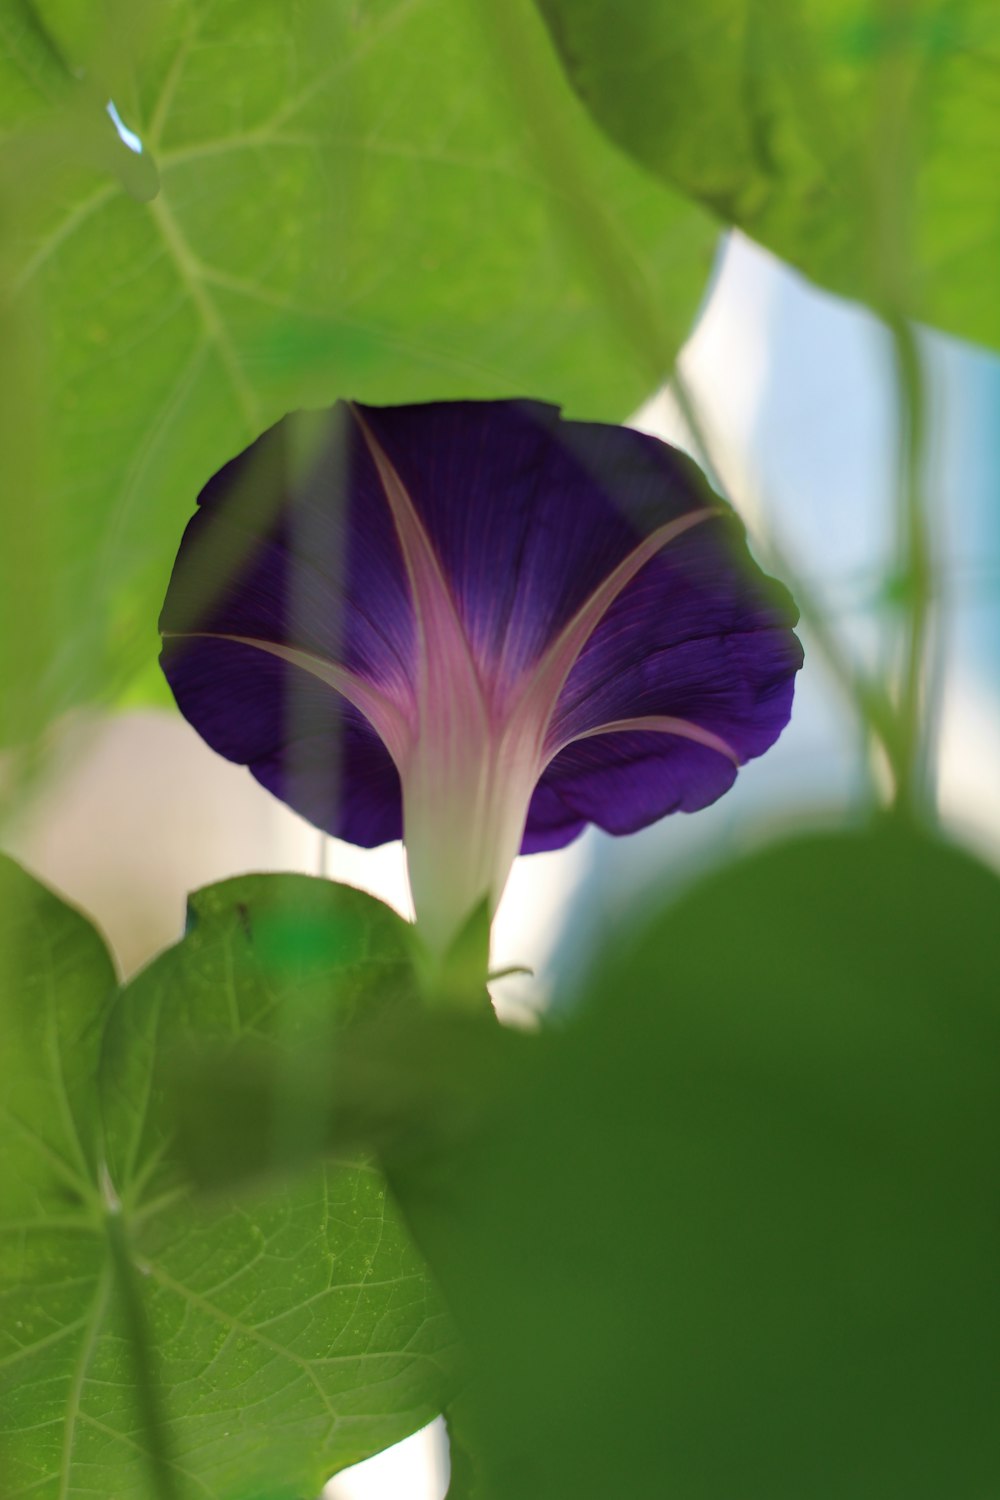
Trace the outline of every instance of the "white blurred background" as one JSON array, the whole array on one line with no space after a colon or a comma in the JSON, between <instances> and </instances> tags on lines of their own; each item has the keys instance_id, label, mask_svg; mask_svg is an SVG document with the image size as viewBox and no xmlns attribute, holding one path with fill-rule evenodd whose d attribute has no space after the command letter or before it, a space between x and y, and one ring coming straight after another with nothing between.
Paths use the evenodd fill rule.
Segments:
<instances>
[{"instance_id":1,"label":"white blurred background","mask_svg":"<svg viewBox=\"0 0 1000 1500\"><path fill-rule=\"evenodd\" d=\"M882 333L866 313L813 289L770 256L734 235L725 249L713 292L682 360L724 478L751 524L761 518L778 533L799 570L865 661L878 662L885 651L884 583L893 544L894 412L888 353ZM127 976L182 933L187 891L233 874L259 869L321 872L366 889L408 912L403 856L398 844L368 852L323 839L237 768L216 757L176 715L148 709L105 718L77 716L61 727L51 778L4 836L5 848L99 923ZM551 1002L609 928L661 891L808 814L827 820L864 803L869 776L863 737L805 632L807 654L791 725L774 749L742 772L732 793L695 818L675 817L624 841L590 832L568 850L518 861L495 927L494 965L528 964L535 976L499 981L494 998L503 1016L516 1021ZM938 609L947 647L938 733L940 806L946 822L988 859L1000 862L1000 516L990 489L1000 411L1000 361L970 347L929 333L924 340L934 398L931 486L946 555L946 591ZM330 1483L328 1500L440 1500L447 1486L446 1440L439 1424ZM660 394L637 415L635 424L675 439L681 430L667 398Z\"/></svg>"}]
</instances>

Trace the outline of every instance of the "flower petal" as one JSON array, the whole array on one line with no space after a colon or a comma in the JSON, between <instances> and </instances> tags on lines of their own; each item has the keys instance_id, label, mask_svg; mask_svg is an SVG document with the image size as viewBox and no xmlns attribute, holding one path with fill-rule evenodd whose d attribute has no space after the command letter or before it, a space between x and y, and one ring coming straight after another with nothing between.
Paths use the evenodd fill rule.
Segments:
<instances>
[{"instance_id":1,"label":"flower petal","mask_svg":"<svg viewBox=\"0 0 1000 1500\"><path fill-rule=\"evenodd\" d=\"M633 718L618 720L597 726L577 738L582 739L612 734L636 732L663 734L691 741L725 756L735 767L739 767L740 759L732 747L720 736L688 720L669 716L641 715Z\"/></svg>"},{"instance_id":2,"label":"flower petal","mask_svg":"<svg viewBox=\"0 0 1000 1500\"><path fill-rule=\"evenodd\" d=\"M378 734L398 767L407 753L410 728L405 715L382 691L346 668L295 647L254 637L208 632L184 634L164 631L163 641L185 642L192 646L200 642L211 641L248 647L285 662L330 687L363 715Z\"/></svg>"},{"instance_id":3,"label":"flower petal","mask_svg":"<svg viewBox=\"0 0 1000 1500\"><path fill-rule=\"evenodd\" d=\"M685 719L728 742L741 763L761 753L775 741L790 714L794 677L802 661L801 647L790 629L798 615L786 591L762 574L749 557L738 521L723 514L682 535L649 562L615 601L587 643L565 683L550 729L551 750L612 721L651 715Z\"/></svg>"},{"instance_id":4,"label":"flower petal","mask_svg":"<svg viewBox=\"0 0 1000 1500\"><path fill-rule=\"evenodd\" d=\"M462 622L458 616L453 594L424 524L403 481L370 426L361 407L350 408L374 462L395 527L398 544L404 560L416 630L416 657L418 712L423 720L429 712L444 713L455 704L461 704L463 721L471 714L485 722L482 688Z\"/></svg>"},{"instance_id":5,"label":"flower petal","mask_svg":"<svg viewBox=\"0 0 1000 1500\"><path fill-rule=\"evenodd\" d=\"M413 407L359 409L403 481L441 562L484 677L502 693L538 661L554 638L607 577L650 533L705 505L722 506L692 462L654 438L622 427L562 421L557 408L528 401L445 402Z\"/></svg>"},{"instance_id":6,"label":"flower petal","mask_svg":"<svg viewBox=\"0 0 1000 1500\"><path fill-rule=\"evenodd\" d=\"M321 439L305 466L298 458L292 421L280 422L206 484L182 542L161 617L163 667L183 714L218 752L249 769L262 784L320 829L367 847L402 837L400 781L386 744L399 754L400 727L412 712L415 634L408 580L382 482L360 432L344 407L323 415Z\"/></svg>"},{"instance_id":7,"label":"flower petal","mask_svg":"<svg viewBox=\"0 0 1000 1500\"><path fill-rule=\"evenodd\" d=\"M321 441L307 463L298 456L292 419L279 423L215 475L199 496L199 509L186 528L161 618L161 631L177 633L208 632L249 637L290 645L341 665L372 681L401 703L410 698L415 654L413 611L406 571L379 474L362 436L344 406L324 415Z\"/></svg>"},{"instance_id":8,"label":"flower petal","mask_svg":"<svg viewBox=\"0 0 1000 1500\"><path fill-rule=\"evenodd\" d=\"M556 789L543 779L536 787L530 804L526 829L522 839L520 853L525 854L540 853L562 848L575 840L583 832L587 825L586 819L570 811L560 798Z\"/></svg>"},{"instance_id":9,"label":"flower petal","mask_svg":"<svg viewBox=\"0 0 1000 1500\"><path fill-rule=\"evenodd\" d=\"M230 760L246 765L260 783L317 828L365 847L372 847L403 835L399 775L381 739L354 706L310 673L247 644L220 639L175 637L165 640L161 661L182 713L213 749Z\"/></svg>"},{"instance_id":10,"label":"flower petal","mask_svg":"<svg viewBox=\"0 0 1000 1500\"><path fill-rule=\"evenodd\" d=\"M734 783L737 765L762 753L777 739L790 714L795 673L802 653L790 630L774 629L689 640L623 670L619 679L597 678L600 685L576 703L576 734L556 752L538 784L561 802L568 822L581 817L614 834L630 833L670 813L695 811L711 804ZM600 717L621 702L669 702L673 715L633 715L624 721ZM524 843L530 847L535 831L530 814ZM568 717L562 720L563 733L568 733Z\"/></svg>"},{"instance_id":11,"label":"flower petal","mask_svg":"<svg viewBox=\"0 0 1000 1500\"><path fill-rule=\"evenodd\" d=\"M632 833L673 812L694 812L711 804L733 785L737 768L728 756L688 738L648 732L618 732L574 742L555 758L539 784L564 807L568 831L574 819L592 823L615 835ZM534 833L529 819L526 840Z\"/></svg>"}]
</instances>

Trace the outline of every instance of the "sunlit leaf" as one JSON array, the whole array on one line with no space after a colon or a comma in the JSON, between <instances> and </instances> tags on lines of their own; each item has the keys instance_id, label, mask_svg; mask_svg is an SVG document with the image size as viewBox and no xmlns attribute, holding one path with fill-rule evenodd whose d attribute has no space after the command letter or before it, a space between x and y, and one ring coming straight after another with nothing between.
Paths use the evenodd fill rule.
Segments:
<instances>
[{"instance_id":1,"label":"sunlit leaf","mask_svg":"<svg viewBox=\"0 0 1000 1500\"><path fill-rule=\"evenodd\" d=\"M592 289L586 257L562 229L556 190L535 162L476 18L462 0L310 0L294 7L275 0L180 0L144 7L122 43L113 23L73 0L20 1L0 19L0 181L8 191L4 221L9 279L38 322L48 378L43 401L55 564L69 621L48 700L54 704L123 686L155 656L155 620L177 540L197 491L214 470L287 409L350 396L377 403L442 397L532 395L560 401L574 415L620 419L646 394L649 379ZM686 335L707 272L715 231L707 215L665 194L605 141L573 100L537 20L531 32L555 110L579 143L594 184L677 344ZM143 144L139 154L118 137L101 95L119 80L118 118Z\"/></svg>"},{"instance_id":2,"label":"sunlit leaf","mask_svg":"<svg viewBox=\"0 0 1000 1500\"><path fill-rule=\"evenodd\" d=\"M308 1130L309 1118L296 1108L294 1058L355 1013L412 996L407 927L390 912L358 892L301 877L247 877L203 892L193 901L190 933L120 993L103 943L87 922L7 862L0 871L4 969L0 1109L0 1446L5 1500L98 1494L124 1500L314 1496L327 1475L418 1429L439 1410L448 1393L449 1328L374 1165L355 1155L228 1199L194 1200L175 1162L166 1084L178 1056L207 1045L232 1047L248 1037L290 1063L274 1133Z\"/></svg>"},{"instance_id":3,"label":"sunlit leaf","mask_svg":"<svg viewBox=\"0 0 1000 1500\"><path fill-rule=\"evenodd\" d=\"M995 268L1000 252L1000 181L993 165L1000 145L1000 15L982 0L924 0L899 6L874 0L815 0L747 5L744 0L709 0L695 6L676 0L537 0L578 93L611 137L662 177L784 257L826 287L995 346L1000 344L1000 301L995 292Z\"/></svg>"}]
</instances>

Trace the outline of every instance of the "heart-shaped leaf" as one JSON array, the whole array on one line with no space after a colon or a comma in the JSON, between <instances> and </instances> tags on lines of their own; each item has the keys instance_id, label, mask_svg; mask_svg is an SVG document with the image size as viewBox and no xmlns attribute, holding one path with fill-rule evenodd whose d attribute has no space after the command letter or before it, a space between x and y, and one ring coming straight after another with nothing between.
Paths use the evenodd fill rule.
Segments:
<instances>
[{"instance_id":1,"label":"heart-shaped leaf","mask_svg":"<svg viewBox=\"0 0 1000 1500\"><path fill-rule=\"evenodd\" d=\"M461 0L303 0L184 0L107 10L54 0L39 8L22 0L0 15L0 270L30 309L45 379L40 397L48 462L42 490L53 577L63 625L57 662L38 688L53 706L121 686L156 656L155 623L177 542L195 496L214 471L287 410L351 397L377 404L449 397L538 396L561 402L573 415L620 419L647 394L649 378L592 288L587 256L564 230L559 191L534 159L474 10ZM580 150L595 192L678 346L688 331L709 267L716 228L700 210L664 193L606 142L571 95L539 22L528 15L547 101ZM110 90L123 136L104 107Z\"/></svg>"},{"instance_id":2,"label":"heart-shaped leaf","mask_svg":"<svg viewBox=\"0 0 1000 1500\"><path fill-rule=\"evenodd\" d=\"M119 993L107 951L88 923L8 861L0 867L4 999L0 1141L0 1470L4 1500L101 1494L125 1500L312 1496L330 1473L399 1439L431 1418L447 1398L450 1328L374 1164L358 1155L327 1162L293 1178L277 1177L235 1197L197 1200L174 1160L171 1080L186 1056L204 1047L232 1048L249 1039L284 1063L286 1086L272 1121L276 1152L311 1123L296 1103L295 1062L358 1013L413 1001L407 925L373 899L327 882L297 876L245 877L202 892L192 902L189 934Z\"/></svg>"}]
</instances>

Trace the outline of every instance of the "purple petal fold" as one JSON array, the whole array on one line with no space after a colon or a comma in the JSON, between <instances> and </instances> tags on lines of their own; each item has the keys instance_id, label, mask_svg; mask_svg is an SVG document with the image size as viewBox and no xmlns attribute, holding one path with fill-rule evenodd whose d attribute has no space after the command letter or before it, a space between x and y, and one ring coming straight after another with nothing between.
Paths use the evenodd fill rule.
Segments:
<instances>
[{"instance_id":1,"label":"purple petal fold","mask_svg":"<svg viewBox=\"0 0 1000 1500\"><path fill-rule=\"evenodd\" d=\"M675 811L692 812L711 804L732 786L738 768L723 754L687 740L659 734L631 732L612 734L576 742L565 749L546 771L540 785L558 799L568 817L594 823L613 835L629 834Z\"/></svg>"},{"instance_id":2,"label":"purple petal fold","mask_svg":"<svg viewBox=\"0 0 1000 1500\"><path fill-rule=\"evenodd\" d=\"M365 443L345 407L335 407L330 414L324 439L303 475L297 475L293 425L288 419L276 425L216 474L199 496L199 507L185 533L160 622L161 631L197 631L252 636L293 645L341 663L392 692L408 679L413 660L413 617L405 571L379 477Z\"/></svg>"},{"instance_id":3,"label":"purple petal fold","mask_svg":"<svg viewBox=\"0 0 1000 1500\"><path fill-rule=\"evenodd\" d=\"M307 673L245 645L213 640L166 640L160 661L184 714L211 747L226 758L247 766L262 785L316 827L363 847L373 847L402 837L402 812L399 777L387 750L366 719L349 703Z\"/></svg>"},{"instance_id":4,"label":"purple petal fold","mask_svg":"<svg viewBox=\"0 0 1000 1500\"><path fill-rule=\"evenodd\" d=\"M421 406L363 410L366 418L413 496L451 585L478 661L491 681L510 682L529 667L598 585L647 533L705 502L720 503L692 461L657 440L627 428L563 421L556 407L525 401L435 403Z\"/></svg>"}]
</instances>

